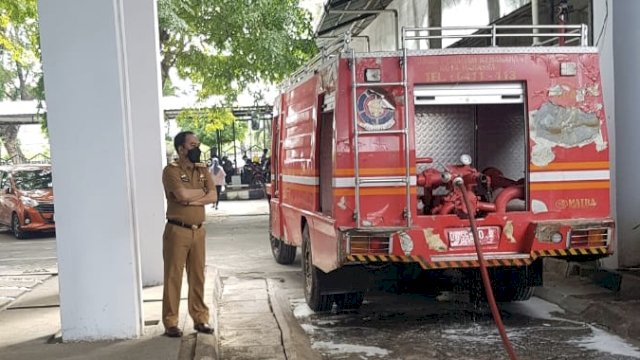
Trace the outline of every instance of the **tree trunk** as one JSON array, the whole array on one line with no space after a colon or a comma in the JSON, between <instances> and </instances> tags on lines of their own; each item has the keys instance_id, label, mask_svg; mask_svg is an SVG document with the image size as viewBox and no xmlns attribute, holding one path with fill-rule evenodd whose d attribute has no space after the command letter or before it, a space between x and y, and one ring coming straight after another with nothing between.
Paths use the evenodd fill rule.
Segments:
<instances>
[{"instance_id":1,"label":"tree trunk","mask_svg":"<svg viewBox=\"0 0 640 360\"><path fill-rule=\"evenodd\" d=\"M17 164L25 162L25 157L20 147L18 139L18 133L20 128L20 124L7 124L5 125L0 125L0 138L7 152L6 156L2 156L2 158ZM16 62L16 73L18 82L17 95L20 100L32 100L28 92L26 81L26 75L21 65Z\"/></svg>"},{"instance_id":2,"label":"tree trunk","mask_svg":"<svg viewBox=\"0 0 640 360\"><path fill-rule=\"evenodd\" d=\"M498 0L487 0L488 11L489 17L489 23L493 23L495 21L500 18L500 1Z\"/></svg>"},{"instance_id":3,"label":"tree trunk","mask_svg":"<svg viewBox=\"0 0 640 360\"><path fill-rule=\"evenodd\" d=\"M169 39L170 35L166 30L160 29L159 34L159 47L161 50L161 85L164 92L166 82L169 78L169 70L173 65L172 56L168 53L167 49L164 49L166 43Z\"/></svg>"},{"instance_id":4,"label":"tree trunk","mask_svg":"<svg viewBox=\"0 0 640 360\"><path fill-rule=\"evenodd\" d=\"M442 0L429 0L428 16L429 18L429 27L442 27ZM429 49L435 49L442 48L442 39L429 39ZM441 31L431 31L429 35L436 36L441 35Z\"/></svg>"},{"instance_id":5,"label":"tree trunk","mask_svg":"<svg viewBox=\"0 0 640 360\"><path fill-rule=\"evenodd\" d=\"M9 160L14 163L23 163L25 159L24 155L20 149L17 137L20 125L0 125L0 137L7 151L7 156L2 158Z\"/></svg>"}]
</instances>

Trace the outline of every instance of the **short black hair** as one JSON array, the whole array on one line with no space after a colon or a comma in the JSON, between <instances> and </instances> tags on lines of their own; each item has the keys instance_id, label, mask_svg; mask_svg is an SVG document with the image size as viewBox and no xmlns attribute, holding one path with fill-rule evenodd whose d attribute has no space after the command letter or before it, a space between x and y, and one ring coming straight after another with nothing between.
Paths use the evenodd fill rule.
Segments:
<instances>
[{"instance_id":1,"label":"short black hair","mask_svg":"<svg viewBox=\"0 0 640 360\"><path fill-rule=\"evenodd\" d=\"M195 135L194 132L190 131L182 131L177 134L174 138L174 147L176 151L180 151L177 149L181 146L184 146L186 141L186 137L189 135Z\"/></svg>"}]
</instances>

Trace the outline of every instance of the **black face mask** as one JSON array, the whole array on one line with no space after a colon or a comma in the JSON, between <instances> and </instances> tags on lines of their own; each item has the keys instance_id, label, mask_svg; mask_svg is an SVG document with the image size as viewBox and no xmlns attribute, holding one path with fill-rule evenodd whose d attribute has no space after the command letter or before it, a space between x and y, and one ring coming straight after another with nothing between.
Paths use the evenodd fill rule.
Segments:
<instances>
[{"instance_id":1,"label":"black face mask","mask_svg":"<svg viewBox=\"0 0 640 360\"><path fill-rule=\"evenodd\" d=\"M200 160L201 154L201 150L197 147L189 150L187 154L188 159L194 164L199 162Z\"/></svg>"}]
</instances>

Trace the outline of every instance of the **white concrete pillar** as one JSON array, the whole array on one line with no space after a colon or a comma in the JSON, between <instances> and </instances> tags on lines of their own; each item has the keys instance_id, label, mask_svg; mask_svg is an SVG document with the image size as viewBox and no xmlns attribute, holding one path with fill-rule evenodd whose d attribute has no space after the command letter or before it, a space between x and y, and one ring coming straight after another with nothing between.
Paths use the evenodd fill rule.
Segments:
<instances>
[{"instance_id":1,"label":"white concrete pillar","mask_svg":"<svg viewBox=\"0 0 640 360\"><path fill-rule=\"evenodd\" d=\"M638 121L638 95L640 91L640 45L638 41L640 37L640 24L637 19L640 12L640 1L633 0L608 1L610 22L612 26L615 72L615 110L616 120L615 127L617 218L618 240L618 253L619 267L640 266L640 229L634 227L640 223L640 194L637 185L640 174L640 164L637 157L640 152L640 143L637 138L640 133L640 121Z\"/></svg>"},{"instance_id":2,"label":"white concrete pillar","mask_svg":"<svg viewBox=\"0 0 640 360\"><path fill-rule=\"evenodd\" d=\"M140 251L156 247L157 264L161 264L159 231L162 227L162 193L159 179L162 165L162 142L158 104L157 40L154 0L125 1L121 0L40 0L39 5L41 37L55 192L62 331L65 341L133 338L141 335L143 328Z\"/></svg>"},{"instance_id":3,"label":"white concrete pillar","mask_svg":"<svg viewBox=\"0 0 640 360\"><path fill-rule=\"evenodd\" d=\"M143 286L160 285L163 281L162 238L165 219L165 201L161 177L161 172L166 163L164 133L164 119L160 108L161 90L159 48L158 20L155 0L137 0L135 1L123 1L128 77L132 131L134 135L130 145L133 149L134 165L133 171L136 185L135 198L135 212L140 250Z\"/></svg>"}]
</instances>

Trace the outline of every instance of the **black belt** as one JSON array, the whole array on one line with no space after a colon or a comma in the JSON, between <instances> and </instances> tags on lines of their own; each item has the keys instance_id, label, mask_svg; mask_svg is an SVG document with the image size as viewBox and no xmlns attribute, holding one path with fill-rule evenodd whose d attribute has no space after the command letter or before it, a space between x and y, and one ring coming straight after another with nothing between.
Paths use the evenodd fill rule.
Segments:
<instances>
[{"instance_id":1,"label":"black belt","mask_svg":"<svg viewBox=\"0 0 640 360\"><path fill-rule=\"evenodd\" d=\"M167 218L167 222L171 224L194 230L201 228L203 224L201 223L202 224L193 225L184 223L179 221L168 219Z\"/></svg>"}]
</instances>

